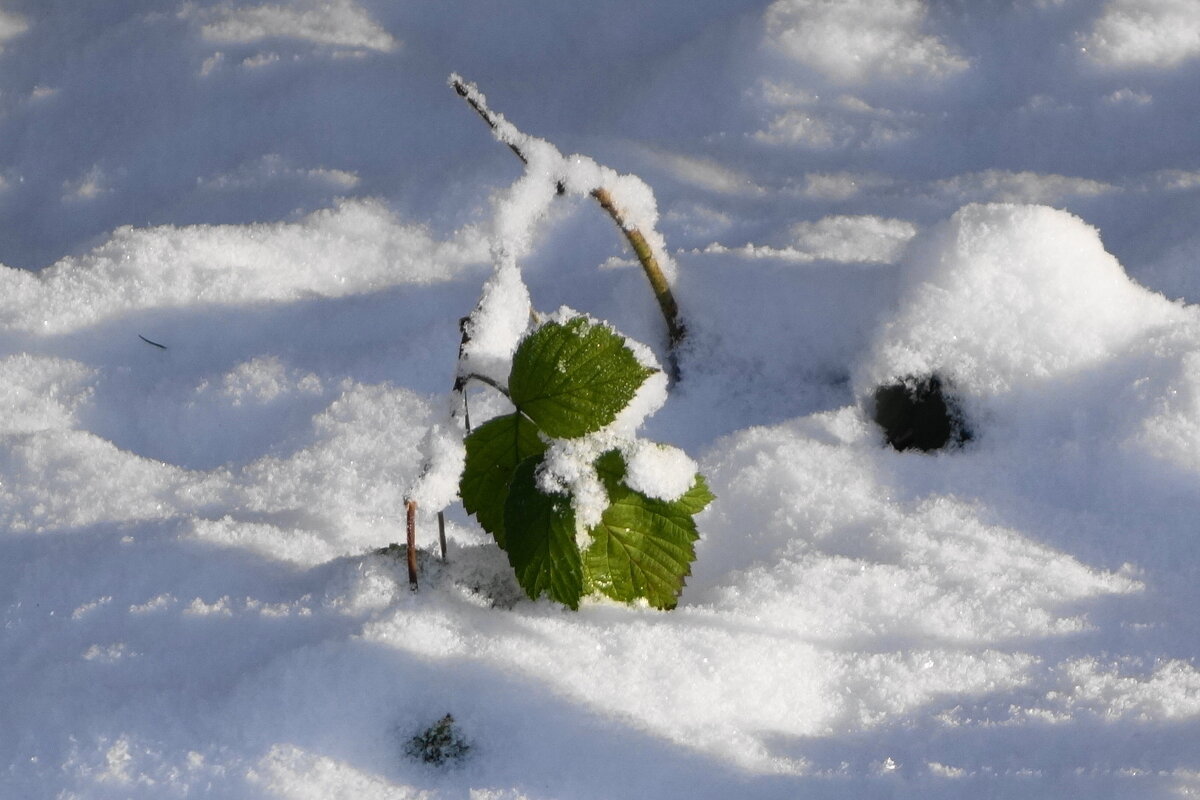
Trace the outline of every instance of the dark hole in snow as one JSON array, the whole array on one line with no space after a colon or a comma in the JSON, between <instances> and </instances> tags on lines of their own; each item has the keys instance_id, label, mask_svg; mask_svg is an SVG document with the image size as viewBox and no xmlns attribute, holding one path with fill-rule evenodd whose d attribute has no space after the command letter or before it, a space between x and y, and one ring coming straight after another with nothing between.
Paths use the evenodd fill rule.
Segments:
<instances>
[{"instance_id":1,"label":"dark hole in snow","mask_svg":"<svg viewBox=\"0 0 1200 800\"><path fill-rule=\"evenodd\" d=\"M923 377L910 376L896 383L879 386L874 393L874 419L883 428L887 442L899 451L915 448L926 452L965 442L972 438L971 433L966 427L958 404L945 388L939 376L932 375Z\"/></svg>"}]
</instances>

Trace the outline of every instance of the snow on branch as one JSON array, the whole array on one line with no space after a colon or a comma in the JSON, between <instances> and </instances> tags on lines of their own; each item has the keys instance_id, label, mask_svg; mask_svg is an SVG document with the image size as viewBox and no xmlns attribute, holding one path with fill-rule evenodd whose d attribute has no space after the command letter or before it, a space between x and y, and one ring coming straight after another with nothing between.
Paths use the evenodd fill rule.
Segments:
<instances>
[{"instance_id":1,"label":"snow on branch","mask_svg":"<svg viewBox=\"0 0 1200 800\"><path fill-rule=\"evenodd\" d=\"M505 144L529 168L535 152L539 169L551 172L557 194L590 194L613 219L635 252L650 283L668 329L670 373L673 379L679 378L676 351L687 333L671 288L675 273L675 264L666 250L665 241L656 228L658 214L653 192L642 180L632 175L622 175L582 155L564 156L548 142L524 133L503 116L489 107L485 96L476 86L454 73L450 78L451 86L489 126L497 140Z\"/></svg>"}]
</instances>

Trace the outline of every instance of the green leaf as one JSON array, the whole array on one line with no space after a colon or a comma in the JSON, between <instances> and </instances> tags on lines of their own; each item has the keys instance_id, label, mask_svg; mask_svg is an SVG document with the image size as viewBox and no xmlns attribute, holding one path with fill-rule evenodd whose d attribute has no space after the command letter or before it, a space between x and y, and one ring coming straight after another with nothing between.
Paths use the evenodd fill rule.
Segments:
<instances>
[{"instance_id":1,"label":"green leaf","mask_svg":"<svg viewBox=\"0 0 1200 800\"><path fill-rule=\"evenodd\" d=\"M504 515L508 557L519 583L532 600L544 593L573 609L577 609L583 592L583 570L581 556L575 537L575 516L567 496L543 494L536 485L536 471L541 458L527 458L517 466L510 484Z\"/></svg>"},{"instance_id":2,"label":"green leaf","mask_svg":"<svg viewBox=\"0 0 1200 800\"><path fill-rule=\"evenodd\" d=\"M493 419L475 429L465 440L466 452L465 466L459 489L464 508L476 517L481 526L493 535L502 548L506 546L504 510L512 478L518 464L527 458L541 455L547 447L538 437L536 427L518 413Z\"/></svg>"},{"instance_id":3,"label":"green leaf","mask_svg":"<svg viewBox=\"0 0 1200 800\"><path fill-rule=\"evenodd\" d=\"M514 355L509 387L512 402L552 438L575 438L596 431L611 423L630 402L647 377L656 371L639 363L621 336L607 326L576 317L563 324L553 322L545 324L522 342Z\"/></svg>"},{"instance_id":4,"label":"green leaf","mask_svg":"<svg viewBox=\"0 0 1200 800\"><path fill-rule=\"evenodd\" d=\"M674 609L695 556L694 542L699 538L692 515L703 509L713 498L701 476L697 475L693 487L679 500L668 502L651 498L624 485L625 465L619 453L611 451L598 458L596 466L609 494L610 505L603 514L600 523L592 529L592 542L583 556L589 591L598 591L618 601L627 602L643 597L656 609Z\"/></svg>"},{"instance_id":5,"label":"green leaf","mask_svg":"<svg viewBox=\"0 0 1200 800\"><path fill-rule=\"evenodd\" d=\"M703 476L697 473L693 485L686 493L676 500L672 504L688 514L695 515L704 510L715 498L709 489Z\"/></svg>"}]
</instances>

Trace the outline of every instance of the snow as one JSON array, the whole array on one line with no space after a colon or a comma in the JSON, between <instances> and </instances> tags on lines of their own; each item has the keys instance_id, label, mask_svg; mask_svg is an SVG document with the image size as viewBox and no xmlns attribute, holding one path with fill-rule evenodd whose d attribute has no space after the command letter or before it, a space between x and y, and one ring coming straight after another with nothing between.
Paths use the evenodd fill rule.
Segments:
<instances>
[{"instance_id":1,"label":"snow","mask_svg":"<svg viewBox=\"0 0 1200 800\"><path fill-rule=\"evenodd\" d=\"M832 215L813 222L800 222L792 226L791 232L800 250L811 253L813 258L846 262L871 262L894 263L907 243L916 235L917 229L911 222L895 219L884 219L874 216Z\"/></svg>"},{"instance_id":2,"label":"snow","mask_svg":"<svg viewBox=\"0 0 1200 800\"><path fill-rule=\"evenodd\" d=\"M789 57L843 82L860 82L876 76L934 78L962 71L969 63L936 37L921 32L926 10L920 0L886 0L870 3L860 1L829 3L818 0L777 0L768 7L765 17L768 40Z\"/></svg>"},{"instance_id":3,"label":"snow","mask_svg":"<svg viewBox=\"0 0 1200 800\"><path fill-rule=\"evenodd\" d=\"M121 227L108 240L80 256L69 256L34 274L19 273L0 307L0 316L11 329L65 334L129 312L180 307L200 303L223 304L289 300L310 296L334 297L370 292L384 286L445 281L463 267L482 260L486 251L477 246L435 241L422 226L400 223L384 207L372 201L347 201L331 209L315 212L296 222L278 222L239 226L167 226L145 229Z\"/></svg>"},{"instance_id":4,"label":"snow","mask_svg":"<svg viewBox=\"0 0 1200 800\"><path fill-rule=\"evenodd\" d=\"M1157 0L1153 2L1134 0L1109 0L1090 32L1081 40L1090 57L1105 66L1114 67L1140 66L1154 68L1169 68L1183 61L1200 56L1200 23L1195 14L1195 5L1187 0Z\"/></svg>"},{"instance_id":5,"label":"snow","mask_svg":"<svg viewBox=\"0 0 1200 800\"><path fill-rule=\"evenodd\" d=\"M299 0L294 3L236 7L226 4L200 11L192 4L184 5L179 13L182 18L197 18L201 20L201 35L204 40L223 44L245 44L273 38L289 38L308 41L314 44L387 51L397 47L397 41L370 18L369 14L353 0L343 0L332 2L306 2Z\"/></svg>"},{"instance_id":6,"label":"snow","mask_svg":"<svg viewBox=\"0 0 1200 800\"><path fill-rule=\"evenodd\" d=\"M593 463L615 443L611 436L593 435L579 438L551 440L537 474L539 488L546 494L569 495L576 525L576 538L582 552L591 540L590 529L600 523L604 511L608 504L608 496Z\"/></svg>"},{"instance_id":7,"label":"snow","mask_svg":"<svg viewBox=\"0 0 1200 800\"><path fill-rule=\"evenodd\" d=\"M16 38L27 31L28 25L25 19L21 16L6 10L0 12L0 44L12 39Z\"/></svg>"},{"instance_id":8,"label":"snow","mask_svg":"<svg viewBox=\"0 0 1200 800\"><path fill-rule=\"evenodd\" d=\"M1002 395L1038 380L1087 369L1102 359L1120 355L1129 345L1192 314L1129 280L1114 257L1105 252L1097 232L1073 216L1044 206L968 205L914 246L906 266L899 313L888 322L860 384L875 386L904 375L944 374L970 393Z\"/></svg>"},{"instance_id":9,"label":"snow","mask_svg":"<svg viewBox=\"0 0 1200 800\"><path fill-rule=\"evenodd\" d=\"M676 500L692 488L699 466L681 449L653 442L636 441L625 455L627 471L624 481L628 486L648 496L670 502Z\"/></svg>"},{"instance_id":10,"label":"snow","mask_svg":"<svg viewBox=\"0 0 1200 800\"><path fill-rule=\"evenodd\" d=\"M261 0L0 1L0 393L0 796L40 798L833 798L1173 798L1200 793L1200 546L1200 277L1197 11L1191 0L1013 0L1006 2L747 0L587 4ZM454 499L465 422L454 379L474 373L503 384L515 343L533 325L577 312L612 323L647 366L669 363L663 318L621 231L589 194L603 185L658 252L688 327L675 384L659 371L614 426L573 444L553 443L546 477L572 485L585 516L604 499L587 458L618 445L636 489L669 500L700 471L717 498L698 518L697 560L675 611L587 599L578 612L523 597L504 556ZM894 452L871 417L876 385L935 373L959 403L973 438L942 453ZM450 712L472 748L461 764L436 768L405 756L406 742ZM499 141L445 82L456 70L478 82L503 120ZM403 559L377 551L403 539L406 501L417 500L420 590L411 592ZM499 391L472 381L464 393L473 423L512 410ZM448 560L438 555L436 510L445 510Z\"/></svg>"},{"instance_id":11,"label":"snow","mask_svg":"<svg viewBox=\"0 0 1200 800\"><path fill-rule=\"evenodd\" d=\"M462 376L480 375L504 385L507 381L512 357L523 335L530 325L531 306L528 288L522 280L516 263L502 263L485 285L479 302L466 323L466 340L462 343L459 371Z\"/></svg>"}]
</instances>

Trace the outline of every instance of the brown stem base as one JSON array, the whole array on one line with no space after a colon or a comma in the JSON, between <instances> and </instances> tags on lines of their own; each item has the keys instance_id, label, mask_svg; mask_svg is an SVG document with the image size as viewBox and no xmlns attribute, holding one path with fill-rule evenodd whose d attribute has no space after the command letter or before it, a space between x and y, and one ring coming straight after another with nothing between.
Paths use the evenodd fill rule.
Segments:
<instances>
[{"instance_id":1,"label":"brown stem base","mask_svg":"<svg viewBox=\"0 0 1200 800\"><path fill-rule=\"evenodd\" d=\"M407 521L407 564L410 586L410 590L417 591L418 585L416 538L415 534L417 506L416 501L410 500L406 503Z\"/></svg>"}]
</instances>

